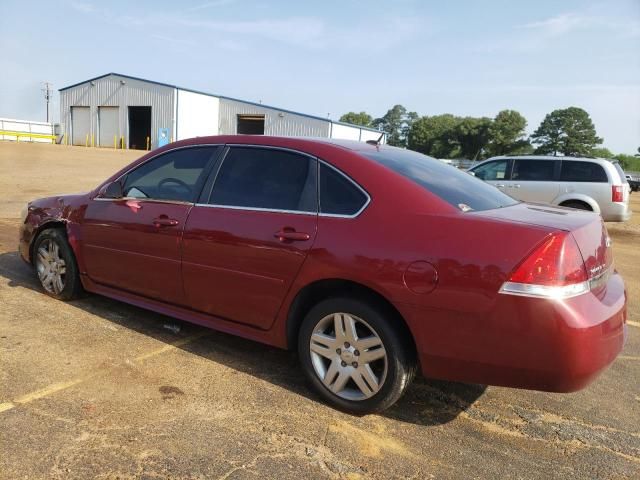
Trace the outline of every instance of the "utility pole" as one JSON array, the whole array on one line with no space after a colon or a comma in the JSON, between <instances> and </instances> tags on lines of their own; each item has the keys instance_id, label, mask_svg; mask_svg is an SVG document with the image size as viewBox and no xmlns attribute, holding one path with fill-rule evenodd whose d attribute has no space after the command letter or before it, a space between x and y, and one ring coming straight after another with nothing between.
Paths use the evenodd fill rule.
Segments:
<instances>
[{"instance_id":1,"label":"utility pole","mask_svg":"<svg viewBox=\"0 0 640 480\"><path fill-rule=\"evenodd\" d=\"M44 82L44 86L42 90L44 94L44 96L46 103L46 122L49 123L49 105L51 96L52 88L51 90L52 85L48 82Z\"/></svg>"}]
</instances>

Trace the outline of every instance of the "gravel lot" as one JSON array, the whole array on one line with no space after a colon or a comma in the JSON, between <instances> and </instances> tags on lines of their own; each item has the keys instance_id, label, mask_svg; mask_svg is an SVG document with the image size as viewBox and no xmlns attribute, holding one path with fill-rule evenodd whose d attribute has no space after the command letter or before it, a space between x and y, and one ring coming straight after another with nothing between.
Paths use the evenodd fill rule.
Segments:
<instances>
[{"instance_id":1,"label":"gravel lot","mask_svg":"<svg viewBox=\"0 0 640 480\"><path fill-rule=\"evenodd\" d=\"M323 406L305 384L293 354L187 324L95 295L66 304L43 295L31 270L17 257L16 248L19 213L26 199L87 190L141 153L0 141L0 447L0 478L234 478L350 478L640 478L640 214L624 225L609 224L617 267L625 277L629 295L629 334L625 350L612 367L585 391L562 395L502 388L418 380L395 407L383 415L352 417ZM640 213L640 193L632 194L633 209ZM181 325L178 334L162 327L166 323Z\"/></svg>"}]
</instances>

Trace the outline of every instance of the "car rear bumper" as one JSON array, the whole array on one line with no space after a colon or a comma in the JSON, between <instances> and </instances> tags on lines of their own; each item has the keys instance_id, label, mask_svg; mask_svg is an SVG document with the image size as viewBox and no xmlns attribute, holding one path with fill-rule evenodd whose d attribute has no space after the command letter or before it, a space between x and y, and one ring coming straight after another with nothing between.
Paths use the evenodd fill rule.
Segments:
<instances>
[{"instance_id":1,"label":"car rear bumper","mask_svg":"<svg viewBox=\"0 0 640 480\"><path fill-rule=\"evenodd\" d=\"M404 304L401 309L415 337L423 376L447 380L558 392L569 392L581 389L588 384L613 362L623 347L626 330L626 295L621 277L615 272L604 289L564 300L556 300L500 295L492 311L482 317L461 315L457 313L430 321L434 316Z\"/></svg>"},{"instance_id":2,"label":"car rear bumper","mask_svg":"<svg viewBox=\"0 0 640 480\"><path fill-rule=\"evenodd\" d=\"M627 203L616 203L601 212L604 221L611 222L625 222L629 220L632 216L632 212L629 207Z\"/></svg>"}]
</instances>

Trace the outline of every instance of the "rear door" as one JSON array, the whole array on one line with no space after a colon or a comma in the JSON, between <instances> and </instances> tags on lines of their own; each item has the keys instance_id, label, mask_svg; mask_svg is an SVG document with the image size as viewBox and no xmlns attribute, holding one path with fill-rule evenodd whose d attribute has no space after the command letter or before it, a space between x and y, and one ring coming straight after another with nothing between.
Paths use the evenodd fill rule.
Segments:
<instances>
[{"instance_id":1,"label":"rear door","mask_svg":"<svg viewBox=\"0 0 640 480\"><path fill-rule=\"evenodd\" d=\"M561 165L560 184L561 194L566 193L577 193L586 195L594 199L602 208L611 202L612 192L608 176L603 167L597 163L587 161L575 160L563 160Z\"/></svg>"},{"instance_id":2,"label":"rear door","mask_svg":"<svg viewBox=\"0 0 640 480\"><path fill-rule=\"evenodd\" d=\"M560 162L552 159L520 159L516 158L513 162L513 168L511 177L511 181L508 185L508 194L521 201L539 203L552 203L559 193L559 186L558 181Z\"/></svg>"},{"instance_id":3,"label":"rear door","mask_svg":"<svg viewBox=\"0 0 640 480\"><path fill-rule=\"evenodd\" d=\"M206 186L200 201L191 211L184 231L182 267L187 303L193 309L230 320L268 330L273 322L284 298L315 240L318 217L317 184L317 159L301 153L276 148L241 146L230 146L220 166L211 175L211 187Z\"/></svg>"},{"instance_id":4,"label":"rear door","mask_svg":"<svg viewBox=\"0 0 640 480\"><path fill-rule=\"evenodd\" d=\"M121 180L125 198L119 199L95 198L89 202L81 228L83 239L82 245L87 273L90 279L97 283L174 304L184 304L181 274L181 239L186 219L196 197L200 192L210 164L222 147L181 148L159 155L128 172Z\"/></svg>"}]
</instances>

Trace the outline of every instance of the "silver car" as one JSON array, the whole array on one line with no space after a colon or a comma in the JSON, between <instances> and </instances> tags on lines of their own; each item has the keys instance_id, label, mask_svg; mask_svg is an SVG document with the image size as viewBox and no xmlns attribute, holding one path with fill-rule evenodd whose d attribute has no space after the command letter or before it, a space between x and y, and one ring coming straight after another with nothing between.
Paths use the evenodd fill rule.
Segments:
<instances>
[{"instance_id":1,"label":"silver car","mask_svg":"<svg viewBox=\"0 0 640 480\"><path fill-rule=\"evenodd\" d=\"M628 206L630 189L623 170L617 162L604 159L546 156L503 156L491 158L469 169L469 173L495 186L516 199L527 202L544 203L599 212L605 221L627 221L632 213Z\"/></svg>"}]
</instances>

